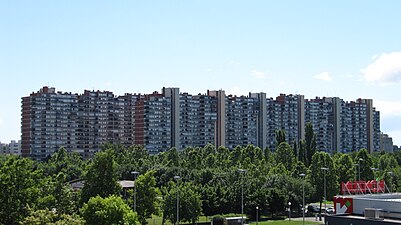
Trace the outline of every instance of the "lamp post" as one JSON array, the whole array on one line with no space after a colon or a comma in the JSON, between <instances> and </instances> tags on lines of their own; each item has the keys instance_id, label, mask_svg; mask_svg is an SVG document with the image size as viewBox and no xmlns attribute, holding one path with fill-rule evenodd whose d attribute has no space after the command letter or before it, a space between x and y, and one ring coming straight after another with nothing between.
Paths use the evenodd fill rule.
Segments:
<instances>
[{"instance_id":1,"label":"lamp post","mask_svg":"<svg viewBox=\"0 0 401 225\"><path fill-rule=\"evenodd\" d=\"M136 185L137 187L136 182L136 178L139 173L138 171L133 171L130 173L134 175L134 210L136 213Z\"/></svg>"},{"instance_id":2,"label":"lamp post","mask_svg":"<svg viewBox=\"0 0 401 225\"><path fill-rule=\"evenodd\" d=\"M379 185L378 187L378 183L375 177L376 177L376 176L375 172L380 170L377 168L371 167L372 172L373 170L374 179L376 183L376 192L378 193L379 190L378 189Z\"/></svg>"},{"instance_id":3,"label":"lamp post","mask_svg":"<svg viewBox=\"0 0 401 225\"><path fill-rule=\"evenodd\" d=\"M256 206L256 225L258 225L258 212L259 208L260 207Z\"/></svg>"},{"instance_id":4,"label":"lamp post","mask_svg":"<svg viewBox=\"0 0 401 225\"><path fill-rule=\"evenodd\" d=\"M304 187L305 179L305 175L306 174L302 173L298 175L303 178L302 188L303 192L303 207L302 209L303 213L302 211L303 217L303 225L305 224L305 191Z\"/></svg>"},{"instance_id":5,"label":"lamp post","mask_svg":"<svg viewBox=\"0 0 401 225\"><path fill-rule=\"evenodd\" d=\"M389 171L390 172L386 172L390 175L391 180L390 178L390 194L391 194L393 190L392 190L393 176L392 178L393 172Z\"/></svg>"},{"instance_id":6,"label":"lamp post","mask_svg":"<svg viewBox=\"0 0 401 225\"><path fill-rule=\"evenodd\" d=\"M358 175L359 177L358 178L360 182L361 179L360 175L361 171L361 162L364 161L363 158L359 158L358 161L359 161L358 164L359 164L358 169Z\"/></svg>"},{"instance_id":7,"label":"lamp post","mask_svg":"<svg viewBox=\"0 0 401 225\"><path fill-rule=\"evenodd\" d=\"M178 180L182 177L178 176L174 176L174 179L177 180L177 214L176 212L177 219L176 217L177 221L177 225L179 225L179 187Z\"/></svg>"},{"instance_id":8,"label":"lamp post","mask_svg":"<svg viewBox=\"0 0 401 225\"><path fill-rule=\"evenodd\" d=\"M291 202L288 202L289 210L289 221L291 221Z\"/></svg>"},{"instance_id":9,"label":"lamp post","mask_svg":"<svg viewBox=\"0 0 401 225\"><path fill-rule=\"evenodd\" d=\"M238 169L238 170L241 174L241 225L243 225L243 211L244 207L243 200L243 173L246 173L246 170L244 169Z\"/></svg>"},{"instance_id":10,"label":"lamp post","mask_svg":"<svg viewBox=\"0 0 401 225\"><path fill-rule=\"evenodd\" d=\"M327 202L326 197L326 171L327 171L330 169L326 167L321 167L322 172L323 170L324 176L324 207L325 213L324 218L325 216L325 222L326 220L326 208L327 210L326 204L326 200Z\"/></svg>"},{"instance_id":11,"label":"lamp post","mask_svg":"<svg viewBox=\"0 0 401 225\"><path fill-rule=\"evenodd\" d=\"M357 181L358 176L357 167L361 166L359 165L361 164L353 164L351 165L355 166L355 181Z\"/></svg>"}]
</instances>

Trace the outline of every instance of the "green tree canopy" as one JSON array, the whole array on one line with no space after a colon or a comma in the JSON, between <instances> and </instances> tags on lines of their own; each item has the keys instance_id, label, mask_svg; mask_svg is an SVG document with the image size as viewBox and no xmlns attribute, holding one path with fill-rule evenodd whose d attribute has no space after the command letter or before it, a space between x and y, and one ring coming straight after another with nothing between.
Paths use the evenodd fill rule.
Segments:
<instances>
[{"instance_id":1,"label":"green tree canopy","mask_svg":"<svg viewBox=\"0 0 401 225\"><path fill-rule=\"evenodd\" d=\"M85 225L134 225L138 224L136 215L124 201L122 198L114 195L104 198L99 196L90 198L88 202L84 204L81 210L81 213L86 222Z\"/></svg>"},{"instance_id":2,"label":"green tree canopy","mask_svg":"<svg viewBox=\"0 0 401 225\"><path fill-rule=\"evenodd\" d=\"M181 221L195 223L198 219L201 214L201 206L202 206L200 194L197 192L196 188L192 183L188 182L182 183L178 186L173 182L169 182L168 186L164 190L165 193L163 205L162 204L163 212L163 216L170 221L175 224L177 220L177 192L178 190L179 208L179 220Z\"/></svg>"},{"instance_id":3,"label":"green tree canopy","mask_svg":"<svg viewBox=\"0 0 401 225\"><path fill-rule=\"evenodd\" d=\"M14 225L21 221L24 217L28 215L28 207L36 205L40 191L38 183L39 183L42 177L40 171L34 170L33 161L27 158L21 158L14 156L10 156L0 169L0 224Z\"/></svg>"},{"instance_id":4,"label":"green tree canopy","mask_svg":"<svg viewBox=\"0 0 401 225\"><path fill-rule=\"evenodd\" d=\"M30 212L28 216L24 218L24 220L19 224L24 225L83 225L86 223L83 219L76 215L60 214L56 211L45 209L41 209L43 210L39 210Z\"/></svg>"},{"instance_id":5,"label":"green tree canopy","mask_svg":"<svg viewBox=\"0 0 401 225\"><path fill-rule=\"evenodd\" d=\"M135 190L130 189L129 193L131 197L130 201L129 201L132 208L135 200L134 198L136 198L136 214L137 212L139 222L142 224L147 224L146 219L151 218L152 214L158 215L159 211L159 203L160 203L158 198L161 194L159 190L156 186L156 183L154 175L156 173L153 171L148 171L148 172L138 177L135 182L136 188L136 197L134 191Z\"/></svg>"},{"instance_id":6,"label":"green tree canopy","mask_svg":"<svg viewBox=\"0 0 401 225\"><path fill-rule=\"evenodd\" d=\"M121 186L117 182L118 179L116 171L116 164L114 160L114 153L112 149L107 149L107 150L96 153L92 163L90 164L87 172L85 176L85 184L83 188L81 197L83 202L88 201L90 197L99 195L101 197L106 197L110 195L117 194L121 190Z\"/></svg>"}]
</instances>

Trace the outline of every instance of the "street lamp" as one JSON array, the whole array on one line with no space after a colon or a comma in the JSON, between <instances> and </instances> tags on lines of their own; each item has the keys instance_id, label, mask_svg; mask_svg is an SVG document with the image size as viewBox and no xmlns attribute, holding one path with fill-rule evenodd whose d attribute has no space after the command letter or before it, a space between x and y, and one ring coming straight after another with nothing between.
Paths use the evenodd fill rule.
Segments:
<instances>
[{"instance_id":1,"label":"street lamp","mask_svg":"<svg viewBox=\"0 0 401 225\"><path fill-rule=\"evenodd\" d=\"M137 186L136 182L136 178L139 173L138 171L133 171L130 173L134 175L134 210L136 213L136 186Z\"/></svg>"},{"instance_id":2,"label":"street lamp","mask_svg":"<svg viewBox=\"0 0 401 225\"><path fill-rule=\"evenodd\" d=\"M177 225L179 225L179 189L178 180L182 177L178 176L174 176L174 179L177 180L177 214L176 212L177 220Z\"/></svg>"},{"instance_id":3,"label":"street lamp","mask_svg":"<svg viewBox=\"0 0 401 225\"><path fill-rule=\"evenodd\" d=\"M376 190L377 194L379 190L378 191L379 187L378 182L377 181L375 177L376 177L376 176L375 172L380 170L377 168L371 167L372 172L373 170L373 175L376 182Z\"/></svg>"},{"instance_id":4,"label":"street lamp","mask_svg":"<svg viewBox=\"0 0 401 225\"><path fill-rule=\"evenodd\" d=\"M393 190L392 190L393 176L392 178L393 172L389 171L390 172L386 172L390 175L391 180L390 178L390 194L391 194Z\"/></svg>"},{"instance_id":5,"label":"street lamp","mask_svg":"<svg viewBox=\"0 0 401 225\"><path fill-rule=\"evenodd\" d=\"M302 189L303 191L303 207L302 212L303 210L302 214L303 212L303 225L305 224L305 191L304 187L305 179L305 175L306 174L302 173L298 175L302 177L303 177Z\"/></svg>"},{"instance_id":6,"label":"street lamp","mask_svg":"<svg viewBox=\"0 0 401 225\"><path fill-rule=\"evenodd\" d=\"M326 201L326 172L330 169L326 167L321 167L322 172L323 170L324 176L324 202L325 218L325 222L326 220L326 209L327 211L326 203L327 199Z\"/></svg>"},{"instance_id":7,"label":"street lamp","mask_svg":"<svg viewBox=\"0 0 401 225\"><path fill-rule=\"evenodd\" d=\"M289 210L289 221L291 221L291 202L288 202Z\"/></svg>"},{"instance_id":8,"label":"street lamp","mask_svg":"<svg viewBox=\"0 0 401 225\"><path fill-rule=\"evenodd\" d=\"M258 212L259 208L260 207L256 206L256 225L258 225Z\"/></svg>"},{"instance_id":9,"label":"street lamp","mask_svg":"<svg viewBox=\"0 0 401 225\"><path fill-rule=\"evenodd\" d=\"M359 173L358 171L359 177L358 178L360 182L361 178L360 176L361 170L361 162L364 161L363 158L359 158L358 160L360 161L358 162L359 166L358 169Z\"/></svg>"},{"instance_id":10,"label":"street lamp","mask_svg":"<svg viewBox=\"0 0 401 225\"><path fill-rule=\"evenodd\" d=\"M243 225L243 211L244 207L243 200L243 173L244 173L248 172L244 169L238 169L238 170L241 174L241 225Z\"/></svg>"}]
</instances>

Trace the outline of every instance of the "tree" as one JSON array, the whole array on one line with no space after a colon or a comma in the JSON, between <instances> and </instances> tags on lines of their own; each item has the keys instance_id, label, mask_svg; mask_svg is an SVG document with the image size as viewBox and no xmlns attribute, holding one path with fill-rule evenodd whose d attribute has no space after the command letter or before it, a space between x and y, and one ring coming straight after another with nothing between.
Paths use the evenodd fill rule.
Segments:
<instances>
[{"instance_id":1,"label":"tree","mask_svg":"<svg viewBox=\"0 0 401 225\"><path fill-rule=\"evenodd\" d=\"M281 143L286 142L286 135L285 130L276 130L275 132L276 142L276 146L279 146Z\"/></svg>"},{"instance_id":2,"label":"tree","mask_svg":"<svg viewBox=\"0 0 401 225\"><path fill-rule=\"evenodd\" d=\"M99 195L101 197L106 197L110 195L116 194L120 191L121 187L117 182L116 165L114 159L114 153L112 149L109 149L104 151L98 152L95 156L92 163L90 164L87 172L85 176L86 181L84 186L82 190L82 201L84 202L88 201L90 197Z\"/></svg>"},{"instance_id":3,"label":"tree","mask_svg":"<svg viewBox=\"0 0 401 225\"><path fill-rule=\"evenodd\" d=\"M355 168L353 165L352 158L347 154L340 154L338 158L337 156L334 160L334 161L336 168L336 173L338 177L339 182L345 182L356 179L355 177L356 173L355 172Z\"/></svg>"},{"instance_id":4,"label":"tree","mask_svg":"<svg viewBox=\"0 0 401 225\"><path fill-rule=\"evenodd\" d=\"M98 196L90 198L88 202L84 204L81 210L82 215L86 222L86 225L134 225L138 223L136 215L124 201L121 197L113 195L105 198Z\"/></svg>"},{"instance_id":5,"label":"tree","mask_svg":"<svg viewBox=\"0 0 401 225\"><path fill-rule=\"evenodd\" d=\"M55 209L58 213L65 214L69 214L78 213L79 206L79 193L74 191L69 186L65 181L66 177L64 173L60 172L56 177L47 177L41 180L39 184L40 188L40 195L38 196L38 200L36 208L41 209Z\"/></svg>"},{"instance_id":6,"label":"tree","mask_svg":"<svg viewBox=\"0 0 401 225\"><path fill-rule=\"evenodd\" d=\"M141 224L147 224L146 219L151 218L152 214L158 214L158 210L159 202L158 196L160 195L160 191L156 187L156 183L154 175L156 173L153 171L149 171L143 175L141 175L137 178L135 183L136 187L136 212L138 216L138 219ZM133 198L134 196L132 188L129 193ZM129 202L130 202L131 207L134 203L132 197Z\"/></svg>"},{"instance_id":7,"label":"tree","mask_svg":"<svg viewBox=\"0 0 401 225\"><path fill-rule=\"evenodd\" d=\"M60 214L56 211L45 209L41 210L39 210L30 212L30 214L26 217L24 219L20 224L23 225L83 225L85 224L83 219L76 215Z\"/></svg>"},{"instance_id":8,"label":"tree","mask_svg":"<svg viewBox=\"0 0 401 225\"><path fill-rule=\"evenodd\" d=\"M268 208L273 218L275 213L279 212L284 210L286 203L285 195L284 195L283 191L277 188L272 188L268 189Z\"/></svg>"},{"instance_id":9,"label":"tree","mask_svg":"<svg viewBox=\"0 0 401 225\"><path fill-rule=\"evenodd\" d=\"M311 123L307 123L305 127L305 150L306 160L305 165L308 166L311 164L312 158L316 151L316 145L317 147L316 140L316 136L313 130L313 127Z\"/></svg>"},{"instance_id":10,"label":"tree","mask_svg":"<svg viewBox=\"0 0 401 225\"><path fill-rule=\"evenodd\" d=\"M316 196L320 203L320 208L322 207L322 203L324 199L324 193L325 189L324 183L324 179L326 179L326 196L329 199L337 193L337 189L338 185L333 161L329 154L324 152L316 152L312 158L312 162L310 166L310 172L309 177L312 185L314 185ZM327 168L327 170L321 169L323 168Z\"/></svg>"},{"instance_id":11,"label":"tree","mask_svg":"<svg viewBox=\"0 0 401 225\"><path fill-rule=\"evenodd\" d=\"M398 166L397 161L393 155L387 153L380 156L378 162L378 169L382 171L388 170L386 171L391 171Z\"/></svg>"},{"instance_id":12,"label":"tree","mask_svg":"<svg viewBox=\"0 0 401 225\"><path fill-rule=\"evenodd\" d=\"M83 162L81 156L76 152L67 152L66 148L61 147L60 149L51 156L47 163L42 163L41 165L43 169L48 175L57 176L62 171L65 175L65 181L70 181L81 177L83 169Z\"/></svg>"},{"instance_id":13,"label":"tree","mask_svg":"<svg viewBox=\"0 0 401 225\"><path fill-rule=\"evenodd\" d=\"M180 184L177 189L177 184L171 181L168 185L169 186L164 188L164 199L162 207L163 211L163 220L166 219L170 220L173 224L177 222L177 204L177 192L178 190L179 202L179 221L190 222L195 223L198 219L201 213L201 209L202 204L200 195L197 191L195 186L189 182Z\"/></svg>"},{"instance_id":14,"label":"tree","mask_svg":"<svg viewBox=\"0 0 401 225\"><path fill-rule=\"evenodd\" d=\"M296 161L295 162L295 157L293 153L293 151L291 147L288 143L284 142L282 142L278 147L274 154L275 158L277 164L282 163L288 171L292 171L294 165Z\"/></svg>"},{"instance_id":15,"label":"tree","mask_svg":"<svg viewBox=\"0 0 401 225\"><path fill-rule=\"evenodd\" d=\"M10 156L0 169L0 224L15 225L25 217L28 213L28 207L34 205L37 201L40 190L38 186L41 176L40 171L34 170L33 161L27 158L21 158L14 156Z\"/></svg>"},{"instance_id":16,"label":"tree","mask_svg":"<svg viewBox=\"0 0 401 225\"><path fill-rule=\"evenodd\" d=\"M359 164L360 170L360 176L361 180L365 180L365 181L374 179L374 175L372 169L371 169L373 166L372 157L368 152L366 149L360 149L356 154L356 156L354 160L354 163Z\"/></svg>"}]
</instances>

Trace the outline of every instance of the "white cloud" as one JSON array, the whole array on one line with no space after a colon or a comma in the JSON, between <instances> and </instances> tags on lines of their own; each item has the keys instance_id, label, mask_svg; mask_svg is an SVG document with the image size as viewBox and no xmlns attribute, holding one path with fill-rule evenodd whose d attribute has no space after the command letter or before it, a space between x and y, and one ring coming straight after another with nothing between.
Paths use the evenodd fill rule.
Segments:
<instances>
[{"instance_id":1,"label":"white cloud","mask_svg":"<svg viewBox=\"0 0 401 225\"><path fill-rule=\"evenodd\" d=\"M374 100L374 105L377 110L381 112L380 113L381 117L385 118L388 117L401 116L401 102L394 101L390 101Z\"/></svg>"},{"instance_id":2,"label":"white cloud","mask_svg":"<svg viewBox=\"0 0 401 225\"><path fill-rule=\"evenodd\" d=\"M252 76L259 79L263 79L266 78L267 74L264 72L253 70L251 70L251 72Z\"/></svg>"},{"instance_id":3,"label":"white cloud","mask_svg":"<svg viewBox=\"0 0 401 225\"><path fill-rule=\"evenodd\" d=\"M329 73L327 72L323 72L321 73L320 73L314 76L315 79L326 81L331 81L332 79Z\"/></svg>"},{"instance_id":4,"label":"white cloud","mask_svg":"<svg viewBox=\"0 0 401 225\"><path fill-rule=\"evenodd\" d=\"M374 57L373 62L365 68L360 70L363 74L364 79L369 82L375 84L384 85L400 83L401 81L401 52L393 52L391 53L384 53L378 56Z\"/></svg>"}]
</instances>

